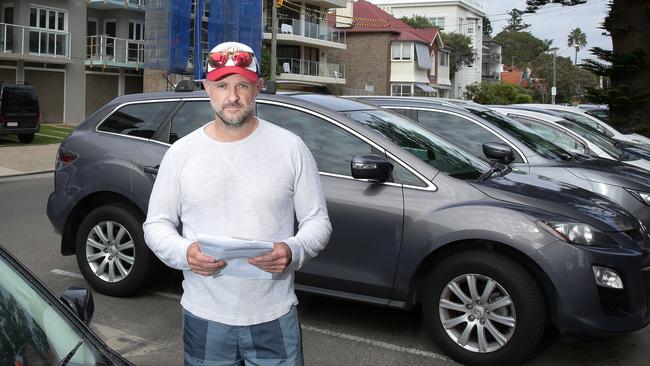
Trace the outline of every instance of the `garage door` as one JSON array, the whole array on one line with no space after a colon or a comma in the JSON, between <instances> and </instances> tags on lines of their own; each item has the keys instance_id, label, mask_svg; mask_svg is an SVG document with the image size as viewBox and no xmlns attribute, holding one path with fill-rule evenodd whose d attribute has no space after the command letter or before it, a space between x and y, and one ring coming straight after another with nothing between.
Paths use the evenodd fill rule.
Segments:
<instances>
[{"instance_id":1,"label":"garage door","mask_svg":"<svg viewBox=\"0 0 650 366\"><path fill-rule=\"evenodd\" d=\"M65 73L64 72L33 70L25 70L25 82L35 87L38 96L41 112L43 113L45 122L63 122Z\"/></svg>"}]
</instances>

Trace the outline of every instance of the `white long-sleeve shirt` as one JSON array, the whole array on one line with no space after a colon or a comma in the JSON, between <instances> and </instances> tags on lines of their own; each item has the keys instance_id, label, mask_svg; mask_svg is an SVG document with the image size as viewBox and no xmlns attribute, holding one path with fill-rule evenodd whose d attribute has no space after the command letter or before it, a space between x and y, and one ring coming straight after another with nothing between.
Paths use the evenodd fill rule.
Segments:
<instances>
[{"instance_id":1,"label":"white long-sleeve shirt","mask_svg":"<svg viewBox=\"0 0 650 366\"><path fill-rule=\"evenodd\" d=\"M203 318L231 325L252 325L274 320L288 312L297 302L293 282L294 272L323 249L328 241L331 229L317 167L312 155L302 140L290 132L260 119L260 124L252 134L241 140L233 142L220 142L209 137L202 127L173 144L163 158L151 195L146 222L143 226L146 242L153 252L167 265L184 271L182 306L193 314ZM272 280L246 279L224 275L214 277L195 274L189 270L186 254L189 246L196 241L198 233L287 243L292 253L292 262L282 275ZM299 222L298 232L294 234L294 216ZM182 234L178 229L182 225Z\"/></svg>"}]
</instances>

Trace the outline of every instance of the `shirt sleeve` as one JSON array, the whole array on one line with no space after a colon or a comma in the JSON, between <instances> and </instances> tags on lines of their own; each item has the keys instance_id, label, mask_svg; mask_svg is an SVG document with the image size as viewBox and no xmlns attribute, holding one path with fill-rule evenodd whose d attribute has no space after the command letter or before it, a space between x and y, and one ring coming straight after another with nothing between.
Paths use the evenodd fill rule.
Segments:
<instances>
[{"instance_id":1,"label":"shirt sleeve","mask_svg":"<svg viewBox=\"0 0 650 366\"><path fill-rule=\"evenodd\" d=\"M297 233L284 241L292 251L292 261L288 268L290 270L298 270L310 259L316 256L328 243L332 230L323 193L317 165L311 153L303 141L299 139L296 162L296 173L294 185L294 206L297 220L299 224Z\"/></svg>"},{"instance_id":2,"label":"shirt sleeve","mask_svg":"<svg viewBox=\"0 0 650 366\"><path fill-rule=\"evenodd\" d=\"M188 248L194 241L185 238L179 234L181 202L180 191L178 180L178 171L171 148L165 155L160 165L150 198L146 220L143 225L145 241L154 254L167 265L173 268L181 270L189 269L186 252Z\"/></svg>"}]
</instances>

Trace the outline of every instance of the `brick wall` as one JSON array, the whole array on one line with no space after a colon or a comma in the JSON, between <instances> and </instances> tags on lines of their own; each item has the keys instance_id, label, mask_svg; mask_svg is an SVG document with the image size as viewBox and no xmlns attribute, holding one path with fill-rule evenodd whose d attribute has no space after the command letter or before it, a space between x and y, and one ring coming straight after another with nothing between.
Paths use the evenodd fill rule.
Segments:
<instances>
[{"instance_id":1,"label":"brick wall","mask_svg":"<svg viewBox=\"0 0 650 366\"><path fill-rule=\"evenodd\" d=\"M343 50L333 49L328 51L328 62L344 64L345 70L346 84L342 92L344 94L365 94L364 90L367 83L372 83L374 86L374 95L390 95L390 41L393 36L393 33L347 33L347 50Z\"/></svg>"}]
</instances>

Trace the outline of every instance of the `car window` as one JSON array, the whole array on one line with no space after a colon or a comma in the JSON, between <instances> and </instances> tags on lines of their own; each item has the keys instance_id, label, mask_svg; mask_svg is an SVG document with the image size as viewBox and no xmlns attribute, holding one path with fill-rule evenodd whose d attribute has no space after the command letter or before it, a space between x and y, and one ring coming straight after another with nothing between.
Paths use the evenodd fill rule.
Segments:
<instances>
[{"instance_id":1,"label":"car window","mask_svg":"<svg viewBox=\"0 0 650 366\"><path fill-rule=\"evenodd\" d=\"M5 260L0 259L0 321L0 365L55 365L60 363L66 356L84 337L70 324L68 319L56 308ZM70 362L71 365L97 365L110 363L86 340L81 345Z\"/></svg>"},{"instance_id":2,"label":"car window","mask_svg":"<svg viewBox=\"0 0 650 366\"><path fill-rule=\"evenodd\" d=\"M301 111L281 106L257 103L257 115L267 121L289 130L301 137L310 150L318 166L320 172L351 176L351 161L354 156L359 154L382 153L372 148L372 146L346 131L320 118Z\"/></svg>"},{"instance_id":3,"label":"car window","mask_svg":"<svg viewBox=\"0 0 650 366\"><path fill-rule=\"evenodd\" d=\"M131 136L146 138L151 138L159 127L164 119L177 102L155 102L153 103L140 103L127 105L117 110L112 114L97 127L98 131L108 132Z\"/></svg>"},{"instance_id":4,"label":"car window","mask_svg":"<svg viewBox=\"0 0 650 366\"><path fill-rule=\"evenodd\" d=\"M507 143L484 127L465 118L444 112L419 110L418 113L418 123L463 147L473 154L485 158L482 147L484 143L492 142ZM515 161L521 162L522 160L517 153L513 151L516 157Z\"/></svg>"},{"instance_id":5,"label":"car window","mask_svg":"<svg viewBox=\"0 0 650 366\"><path fill-rule=\"evenodd\" d=\"M507 114L511 117L520 122L545 139L555 144L568 151L583 154L587 153L587 148L585 144L563 131L531 118L514 114Z\"/></svg>"},{"instance_id":6,"label":"car window","mask_svg":"<svg viewBox=\"0 0 650 366\"><path fill-rule=\"evenodd\" d=\"M397 113L407 118L412 118L411 111L410 109L393 108L389 108L389 110L395 113Z\"/></svg>"},{"instance_id":7,"label":"car window","mask_svg":"<svg viewBox=\"0 0 650 366\"><path fill-rule=\"evenodd\" d=\"M603 135L592 129L585 128L578 124L568 120L564 120L557 123L569 129L575 133L581 136L600 148L608 154L613 158L617 158L622 155L622 150L615 146L615 141L608 137Z\"/></svg>"},{"instance_id":8,"label":"car window","mask_svg":"<svg viewBox=\"0 0 650 366\"><path fill-rule=\"evenodd\" d=\"M602 134L606 134L606 129L601 125L597 122L588 117L585 116L578 113L567 111L559 110L555 112L557 112L564 117L581 124L588 128L592 128Z\"/></svg>"},{"instance_id":9,"label":"car window","mask_svg":"<svg viewBox=\"0 0 650 366\"><path fill-rule=\"evenodd\" d=\"M38 102L35 90L34 88L24 87L13 87L5 86L2 91L1 113L5 114L8 113L20 113L29 112L38 113Z\"/></svg>"},{"instance_id":10,"label":"car window","mask_svg":"<svg viewBox=\"0 0 650 366\"><path fill-rule=\"evenodd\" d=\"M214 112L209 101L186 101L174 115L171 122L169 142L173 144L174 142L211 121L214 120Z\"/></svg>"},{"instance_id":11,"label":"car window","mask_svg":"<svg viewBox=\"0 0 650 366\"><path fill-rule=\"evenodd\" d=\"M410 120L385 110L344 111L344 114L376 131L428 164L440 171L460 179L475 179L490 168L488 164L440 137Z\"/></svg>"}]
</instances>

